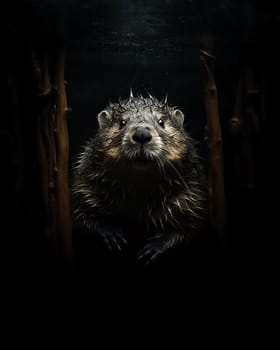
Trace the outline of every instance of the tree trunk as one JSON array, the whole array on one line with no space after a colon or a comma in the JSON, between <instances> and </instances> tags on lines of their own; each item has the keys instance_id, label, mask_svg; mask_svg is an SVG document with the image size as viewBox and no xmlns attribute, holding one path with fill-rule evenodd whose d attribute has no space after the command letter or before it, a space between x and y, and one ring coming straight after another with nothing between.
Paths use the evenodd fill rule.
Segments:
<instances>
[{"instance_id":1,"label":"tree trunk","mask_svg":"<svg viewBox=\"0 0 280 350\"><path fill-rule=\"evenodd\" d=\"M64 55L62 49L58 49L55 64L54 80L50 78L48 58L45 54L40 60L34 53L33 58L33 70L37 83L38 120L37 129L38 160L40 172L41 184L41 193L44 215L44 222L43 222L46 239L49 245L51 262L56 265L71 263L72 255L72 224L70 210L70 200L68 174L69 143L68 139L67 120L65 116L67 111L65 87L64 84Z\"/></svg>"},{"instance_id":2,"label":"tree trunk","mask_svg":"<svg viewBox=\"0 0 280 350\"><path fill-rule=\"evenodd\" d=\"M229 119L229 125L232 136L231 140L235 145L235 158L238 166L234 168L236 177L238 177L243 188L252 189L255 187L255 172L254 151L255 139L260 127L257 111L261 104L260 94L258 85L254 77L253 71L247 67L241 74L241 77L237 88L236 101L232 118Z\"/></svg>"},{"instance_id":3,"label":"tree trunk","mask_svg":"<svg viewBox=\"0 0 280 350\"><path fill-rule=\"evenodd\" d=\"M223 143L222 138L219 116L218 103L218 95L213 72L212 69L212 63L214 58L210 51L211 43L204 46L208 47L200 51L201 55L201 59L204 75L205 108L206 109L207 129L207 138L209 154L209 199L210 221L215 230L221 239L224 239L225 229L225 202L224 179Z\"/></svg>"},{"instance_id":4,"label":"tree trunk","mask_svg":"<svg viewBox=\"0 0 280 350\"><path fill-rule=\"evenodd\" d=\"M256 82L253 71L248 68L246 72L245 81L245 90L246 88L245 103L246 107L245 114L245 131L243 143L243 147L244 157L246 162L245 166L247 167L245 169L247 188L252 190L255 186L255 166L254 155L255 137L258 132L260 127L259 122L259 118L257 114L257 109L256 102L260 100L259 96L260 94L258 83Z\"/></svg>"},{"instance_id":5,"label":"tree trunk","mask_svg":"<svg viewBox=\"0 0 280 350\"><path fill-rule=\"evenodd\" d=\"M59 48L57 54L55 72L55 78L54 82L56 90L55 99L55 129L54 129L56 149L56 165L55 169L56 179L57 221L57 234L60 246L62 256L70 263L72 256L72 223L70 205L70 195L68 173L69 147L69 142L67 122L67 116L68 112L65 88L64 71L64 52L63 48Z\"/></svg>"}]
</instances>

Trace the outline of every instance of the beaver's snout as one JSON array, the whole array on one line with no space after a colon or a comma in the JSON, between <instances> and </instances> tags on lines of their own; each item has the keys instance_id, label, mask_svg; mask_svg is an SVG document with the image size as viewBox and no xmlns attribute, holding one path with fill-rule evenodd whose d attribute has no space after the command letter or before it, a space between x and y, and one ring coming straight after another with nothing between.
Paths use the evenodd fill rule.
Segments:
<instances>
[{"instance_id":1,"label":"beaver's snout","mask_svg":"<svg viewBox=\"0 0 280 350\"><path fill-rule=\"evenodd\" d=\"M152 135L148 129L144 127L138 127L132 137L133 141L137 142L138 143L143 147L144 144L150 142L152 138Z\"/></svg>"}]
</instances>

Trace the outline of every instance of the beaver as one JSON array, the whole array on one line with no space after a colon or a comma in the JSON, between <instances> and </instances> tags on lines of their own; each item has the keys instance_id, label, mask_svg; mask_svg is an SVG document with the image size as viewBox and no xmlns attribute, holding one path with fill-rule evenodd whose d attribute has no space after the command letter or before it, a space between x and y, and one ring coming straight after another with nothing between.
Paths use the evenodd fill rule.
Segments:
<instances>
[{"instance_id":1,"label":"beaver","mask_svg":"<svg viewBox=\"0 0 280 350\"><path fill-rule=\"evenodd\" d=\"M176 107L168 105L167 100L160 100L149 94L147 98L140 95L134 97L132 90L129 97L116 103L111 103L97 115L99 127L97 132L86 144L78 157L77 165L74 170L72 192L74 226L100 236L109 249L123 251L130 242L136 241L141 235L141 245L135 255L137 260L144 264L149 264L184 242L188 242L200 232L202 224L205 220L207 195L205 177L201 159L198 155L195 142L184 127L184 113Z\"/></svg>"}]
</instances>

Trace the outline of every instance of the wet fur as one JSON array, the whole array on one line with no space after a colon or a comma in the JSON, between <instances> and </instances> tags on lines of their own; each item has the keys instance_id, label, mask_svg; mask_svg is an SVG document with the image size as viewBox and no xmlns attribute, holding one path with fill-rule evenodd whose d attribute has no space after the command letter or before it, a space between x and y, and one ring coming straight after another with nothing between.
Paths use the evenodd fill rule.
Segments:
<instances>
[{"instance_id":1,"label":"wet fur","mask_svg":"<svg viewBox=\"0 0 280 350\"><path fill-rule=\"evenodd\" d=\"M109 249L123 250L129 240L137 239L136 234L142 236L144 243L138 254L137 259L145 264L149 263L183 242L189 241L198 233L205 218L206 210L206 184L204 175L194 142L183 126L183 115L181 111L167 105L167 101L159 101L151 96L145 98L141 96L136 98L131 95L129 99L110 105L103 111L99 113L98 118L100 127L96 135L90 139L79 156L77 166L74 172L73 197L73 213L75 225L85 230L98 233L103 239ZM150 130L153 139L140 151L139 146L131 141L131 136L138 125L143 125ZM164 122L164 128L157 123L161 118ZM126 123L125 127L120 127L123 119ZM143 159L140 163L137 157L141 154Z\"/></svg>"}]
</instances>

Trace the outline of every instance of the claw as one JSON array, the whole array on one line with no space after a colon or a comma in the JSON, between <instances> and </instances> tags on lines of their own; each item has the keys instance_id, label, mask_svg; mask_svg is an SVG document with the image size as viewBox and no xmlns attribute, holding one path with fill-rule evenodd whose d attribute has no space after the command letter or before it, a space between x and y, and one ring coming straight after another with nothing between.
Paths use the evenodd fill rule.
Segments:
<instances>
[{"instance_id":1,"label":"claw","mask_svg":"<svg viewBox=\"0 0 280 350\"><path fill-rule=\"evenodd\" d=\"M118 249L120 252L122 249L117 239L115 238L117 237L111 236L111 239L114 244Z\"/></svg>"},{"instance_id":2,"label":"claw","mask_svg":"<svg viewBox=\"0 0 280 350\"><path fill-rule=\"evenodd\" d=\"M103 241L110 251L114 250L114 248L121 252L123 248L127 243L120 230L114 230L114 228L104 224L97 223L95 227L97 232L102 238Z\"/></svg>"},{"instance_id":3,"label":"claw","mask_svg":"<svg viewBox=\"0 0 280 350\"><path fill-rule=\"evenodd\" d=\"M110 251L112 251L112 247L109 240L108 240L106 236L103 235L102 237L106 246L107 246Z\"/></svg>"},{"instance_id":4,"label":"claw","mask_svg":"<svg viewBox=\"0 0 280 350\"><path fill-rule=\"evenodd\" d=\"M137 261L138 261L144 265L147 265L155 261L163 255L164 255L166 251L170 248L169 240L167 240L160 235L157 235L148 240L148 242L142 249L139 253L137 257Z\"/></svg>"},{"instance_id":5,"label":"claw","mask_svg":"<svg viewBox=\"0 0 280 350\"><path fill-rule=\"evenodd\" d=\"M127 245L127 242L123 235L119 232L115 232L115 234L122 243L123 245Z\"/></svg>"},{"instance_id":6,"label":"claw","mask_svg":"<svg viewBox=\"0 0 280 350\"><path fill-rule=\"evenodd\" d=\"M152 248L149 243L149 245L145 246L140 252L137 257L137 261L144 264L145 265L147 265L155 260L162 252L162 251L158 246L158 248L156 247Z\"/></svg>"},{"instance_id":7,"label":"claw","mask_svg":"<svg viewBox=\"0 0 280 350\"><path fill-rule=\"evenodd\" d=\"M124 245L127 245L127 243L126 239L122 236L120 236L121 239Z\"/></svg>"}]
</instances>

